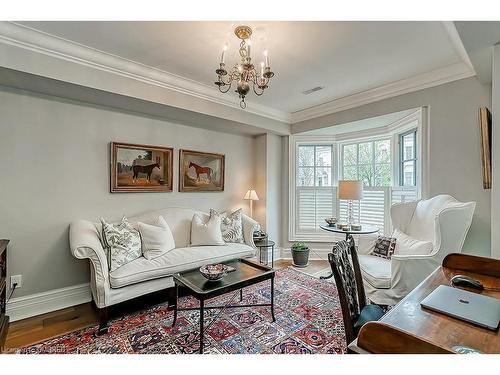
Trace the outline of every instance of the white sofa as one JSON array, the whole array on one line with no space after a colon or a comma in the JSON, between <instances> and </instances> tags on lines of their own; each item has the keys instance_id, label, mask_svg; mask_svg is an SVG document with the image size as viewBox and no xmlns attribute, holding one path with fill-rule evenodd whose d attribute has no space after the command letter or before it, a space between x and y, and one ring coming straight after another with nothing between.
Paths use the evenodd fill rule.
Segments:
<instances>
[{"instance_id":1,"label":"white sofa","mask_svg":"<svg viewBox=\"0 0 500 375\"><path fill-rule=\"evenodd\" d=\"M430 199L392 205L390 211L393 229L398 229L412 238L423 241L429 241L433 243L432 251L427 255L407 255L393 254L390 260L369 254L374 247L358 247L359 261L367 297L376 304L385 305L394 305L404 297L436 269L440 266L445 256L453 252L460 253L472 221L475 206L475 202L460 202L450 195L439 195Z\"/></svg>"},{"instance_id":2,"label":"white sofa","mask_svg":"<svg viewBox=\"0 0 500 375\"><path fill-rule=\"evenodd\" d=\"M146 294L174 286L172 275L176 273L195 268L208 263L213 263L254 256L256 250L253 240L253 232L258 222L243 214L244 244L229 244L222 246L190 246L191 222L193 215L197 212L208 218L208 214L185 208L168 208L128 218L134 226L137 222L152 223L161 215L167 222L172 232L177 247L161 257L150 260L141 257L109 273L107 257L101 242L100 224L85 220L79 220L70 225L70 246L72 254L79 259L90 259L91 278L90 282L93 298L100 314L100 333L107 332L107 307Z\"/></svg>"}]
</instances>

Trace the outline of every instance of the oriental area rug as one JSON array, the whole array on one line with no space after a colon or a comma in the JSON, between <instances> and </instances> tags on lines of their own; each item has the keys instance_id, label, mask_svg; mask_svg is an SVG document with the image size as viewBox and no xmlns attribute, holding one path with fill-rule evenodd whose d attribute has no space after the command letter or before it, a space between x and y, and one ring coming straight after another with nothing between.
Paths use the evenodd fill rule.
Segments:
<instances>
[{"instance_id":1,"label":"oriental area rug","mask_svg":"<svg viewBox=\"0 0 500 375\"><path fill-rule=\"evenodd\" d=\"M276 271L275 283L275 311L276 323L272 322L269 307L251 307L216 309L205 310L204 354L341 354L346 352L346 344L341 309L335 284L307 275L289 267ZM179 311L176 324L172 328L173 312L166 304L162 304L110 321L108 334L96 336L97 326L91 327L77 331L27 347L19 349L17 353L32 354L87 354L98 353L121 354L186 354L197 353L199 348L199 314L197 310ZM205 306L268 303L270 295L270 285L269 280L243 289L243 301L239 303L239 292L231 293L209 300ZM190 297L179 298L179 307L196 307L198 302Z\"/></svg>"}]
</instances>

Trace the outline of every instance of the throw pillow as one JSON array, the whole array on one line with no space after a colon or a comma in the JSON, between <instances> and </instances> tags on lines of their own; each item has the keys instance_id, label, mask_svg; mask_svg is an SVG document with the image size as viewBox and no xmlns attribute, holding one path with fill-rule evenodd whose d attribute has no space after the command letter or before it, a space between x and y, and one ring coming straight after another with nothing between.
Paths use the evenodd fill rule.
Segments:
<instances>
[{"instance_id":1,"label":"throw pillow","mask_svg":"<svg viewBox=\"0 0 500 375\"><path fill-rule=\"evenodd\" d=\"M229 243L244 243L243 231L242 216L242 209L239 209L231 213L224 212L219 214L214 210L212 208L210 211L210 215L220 215L221 219L221 229L222 235L224 242Z\"/></svg>"},{"instance_id":2,"label":"throw pillow","mask_svg":"<svg viewBox=\"0 0 500 375\"><path fill-rule=\"evenodd\" d=\"M398 229L394 229L393 235L397 240L396 248L395 249L394 254L401 255L427 255L431 253L433 249L433 245L432 242L426 241L422 241L411 237L404 233Z\"/></svg>"},{"instance_id":3,"label":"throw pillow","mask_svg":"<svg viewBox=\"0 0 500 375\"><path fill-rule=\"evenodd\" d=\"M387 259L390 259L392 255L394 252L396 245L396 238L390 237L379 236L375 244L375 246L373 250L373 255Z\"/></svg>"},{"instance_id":4,"label":"throw pillow","mask_svg":"<svg viewBox=\"0 0 500 375\"><path fill-rule=\"evenodd\" d=\"M203 246L222 245L226 245L222 237L221 226L221 219L220 215L212 213L206 221L202 216L198 214L194 214L192 219L191 230L191 246Z\"/></svg>"},{"instance_id":5,"label":"throw pillow","mask_svg":"<svg viewBox=\"0 0 500 375\"><path fill-rule=\"evenodd\" d=\"M110 272L142 256L140 234L128 221L126 217L123 217L120 223L114 224L107 223L103 218L100 219L102 224L102 238L108 253L108 262Z\"/></svg>"},{"instance_id":6,"label":"throw pillow","mask_svg":"<svg viewBox=\"0 0 500 375\"><path fill-rule=\"evenodd\" d=\"M154 259L163 255L175 248L175 242L171 231L167 223L163 217L159 215L156 225L152 225L140 222L137 224L139 232L141 236L142 246L142 252L144 257L149 260Z\"/></svg>"}]
</instances>

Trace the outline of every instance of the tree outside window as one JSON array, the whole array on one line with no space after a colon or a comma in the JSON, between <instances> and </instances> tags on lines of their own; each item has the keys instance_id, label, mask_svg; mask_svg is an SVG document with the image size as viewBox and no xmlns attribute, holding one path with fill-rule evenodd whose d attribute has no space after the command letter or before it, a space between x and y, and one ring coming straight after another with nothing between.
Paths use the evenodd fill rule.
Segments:
<instances>
[{"instance_id":1,"label":"tree outside window","mask_svg":"<svg viewBox=\"0 0 500 375\"><path fill-rule=\"evenodd\" d=\"M348 180L362 180L365 186L369 187L382 186L391 186L391 143L390 139L382 139L384 140L369 141L343 145L342 148L343 172L343 179Z\"/></svg>"}]
</instances>

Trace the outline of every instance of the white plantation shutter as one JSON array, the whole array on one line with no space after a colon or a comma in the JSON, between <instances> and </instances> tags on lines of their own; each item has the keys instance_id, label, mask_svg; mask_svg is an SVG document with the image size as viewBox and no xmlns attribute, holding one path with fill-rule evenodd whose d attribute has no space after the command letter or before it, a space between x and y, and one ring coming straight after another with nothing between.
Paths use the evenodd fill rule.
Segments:
<instances>
[{"instance_id":1,"label":"white plantation shutter","mask_svg":"<svg viewBox=\"0 0 500 375\"><path fill-rule=\"evenodd\" d=\"M417 195L417 191L416 187L397 187L392 189L392 195L391 200L392 204L397 203L402 203L414 201L418 199Z\"/></svg>"},{"instance_id":2,"label":"white plantation shutter","mask_svg":"<svg viewBox=\"0 0 500 375\"><path fill-rule=\"evenodd\" d=\"M360 224L371 225L379 228L381 234L386 233L389 229L390 187L364 187L363 199L358 202L353 202L353 215L354 221L360 220ZM348 201L340 200L340 221L347 222L347 213Z\"/></svg>"},{"instance_id":3,"label":"white plantation shutter","mask_svg":"<svg viewBox=\"0 0 500 375\"><path fill-rule=\"evenodd\" d=\"M296 225L296 234L306 234L320 231L319 225L323 224L325 218L329 217L336 216L336 196L337 192L335 187L315 187L297 187L297 202L296 206L297 210Z\"/></svg>"}]
</instances>

